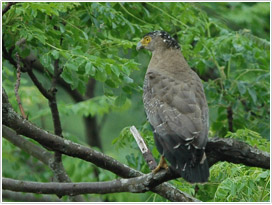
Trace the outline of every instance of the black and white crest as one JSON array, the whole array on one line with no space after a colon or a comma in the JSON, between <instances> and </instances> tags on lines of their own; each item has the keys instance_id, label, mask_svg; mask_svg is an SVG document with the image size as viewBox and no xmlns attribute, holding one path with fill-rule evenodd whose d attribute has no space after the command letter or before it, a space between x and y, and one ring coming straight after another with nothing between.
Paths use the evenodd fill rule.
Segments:
<instances>
[{"instance_id":1,"label":"black and white crest","mask_svg":"<svg viewBox=\"0 0 272 205\"><path fill-rule=\"evenodd\" d=\"M163 40L168 46L168 47L172 47L177 49L181 48L180 47L177 41L172 37L165 31L154 31L152 32L151 32L145 35L146 36L160 36Z\"/></svg>"}]
</instances>

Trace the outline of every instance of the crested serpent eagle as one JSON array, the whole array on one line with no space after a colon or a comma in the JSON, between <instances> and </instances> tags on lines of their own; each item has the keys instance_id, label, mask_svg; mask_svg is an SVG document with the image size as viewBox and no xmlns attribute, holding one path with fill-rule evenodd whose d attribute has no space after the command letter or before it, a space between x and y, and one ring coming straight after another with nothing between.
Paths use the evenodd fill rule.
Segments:
<instances>
[{"instance_id":1,"label":"crested serpent eagle","mask_svg":"<svg viewBox=\"0 0 272 205\"><path fill-rule=\"evenodd\" d=\"M164 157L171 164L171 168L187 181L192 183L203 182L207 182L209 175L209 168L205 153L205 147L207 142L208 132L208 107L201 80L195 72L191 69L181 53L179 43L165 31L154 31L145 35L137 45L137 50L145 48L153 53L147 69L144 81L143 90L143 101L146 114L153 130L156 147L162 156L159 166L156 170L158 170L166 164Z\"/></svg>"}]
</instances>

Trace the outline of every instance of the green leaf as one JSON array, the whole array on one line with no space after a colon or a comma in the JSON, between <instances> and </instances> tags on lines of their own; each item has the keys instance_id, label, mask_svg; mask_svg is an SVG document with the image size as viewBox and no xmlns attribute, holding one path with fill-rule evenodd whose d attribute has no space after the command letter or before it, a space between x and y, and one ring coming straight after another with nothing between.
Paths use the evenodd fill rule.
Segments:
<instances>
[{"instance_id":1,"label":"green leaf","mask_svg":"<svg viewBox=\"0 0 272 205\"><path fill-rule=\"evenodd\" d=\"M54 49L51 53L55 60L58 59L59 59L59 51L55 50Z\"/></svg>"},{"instance_id":2,"label":"green leaf","mask_svg":"<svg viewBox=\"0 0 272 205\"><path fill-rule=\"evenodd\" d=\"M40 41L44 46L47 39L46 36L45 36L42 34L39 33L33 36Z\"/></svg>"},{"instance_id":3,"label":"green leaf","mask_svg":"<svg viewBox=\"0 0 272 205\"><path fill-rule=\"evenodd\" d=\"M239 81L238 82L237 86L239 91L241 95L244 95L246 91L246 87L243 82Z\"/></svg>"},{"instance_id":4,"label":"green leaf","mask_svg":"<svg viewBox=\"0 0 272 205\"><path fill-rule=\"evenodd\" d=\"M107 78L107 75L105 71L98 67L98 69L96 71L95 75L95 79L96 79L102 82L105 82Z\"/></svg>"},{"instance_id":5,"label":"green leaf","mask_svg":"<svg viewBox=\"0 0 272 205\"><path fill-rule=\"evenodd\" d=\"M93 76L94 76L96 71L95 66L94 67L90 61L86 63L85 68L85 74L87 74Z\"/></svg>"},{"instance_id":6,"label":"green leaf","mask_svg":"<svg viewBox=\"0 0 272 205\"><path fill-rule=\"evenodd\" d=\"M65 31L65 26L62 24L59 25L61 33L64 33Z\"/></svg>"},{"instance_id":7,"label":"green leaf","mask_svg":"<svg viewBox=\"0 0 272 205\"><path fill-rule=\"evenodd\" d=\"M72 62L68 62L66 65L66 66L69 70L78 71L78 65L76 65Z\"/></svg>"},{"instance_id":8,"label":"green leaf","mask_svg":"<svg viewBox=\"0 0 272 205\"><path fill-rule=\"evenodd\" d=\"M112 88L116 88L119 86L115 83L116 82L110 79L107 79L105 82L106 84Z\"/></svg>"},{"instance_id":9,"label":"green leaf","mask_svg":"<svg viewBox=\"0 0 272 205\"><path fill-rule=\"evenodd\" d=\"M50 58L49 53L45 53L41 58L41 62L43 65L47 67L47 65L48 67L50 63L51 65L51 56Z\"/></svg>"},{"instance_id":10,"label":"green leaf","mask_svg":"<svg viewBox=\"0 0 272 205\"><path fill-rule=\"evenodd\" d=\"M111 69L113 72L114 73L115 73L118 78L120 74L120 72L119 67L115 65L111 65Z\"/></svg>"},{"instance_id":11,"label":"green leaf","mask_svg":"<svg viewBox=\"0 0 272 205\"><path fill-rule=\"evenodd\" d=\"M83 32L83 34L86 40L90 39L89 38L86 32Z\"/></svg>"},{"instance_id":12,"label":"green leaf","mask_svg":"<svg viewBox=\"0 0 272 205\"><path fill-rule=\"evenodd\" d=\"M121 95L116 98L115 101L115 105L121 107L123 104L124 106L124 102L125 103L127 98L126 95L121 94Z\"/></svg>"},{"instance_id":13,"label":"green leaf","mask_svg":"<svg viewBox=\"0 0 272 205\"><path fill-rule=\"evenodd\" d=\"M124 78L124 82L129 84L134 82L134 80L128 76L125 75Z\"/></svg>"},{"instance_id":14,"label":"green leaf","mask_svg":"<svg viewBox=\"0 0 272 205\"><path fill-rule=\"evenodd\" d=\"M61 75L62 78L69 84L73 84L73 80L72 75L70 71L71 70L65 69L64 69Z\"/></svg>"},{"instance_id":15,"label":"green leaf","mask_svg":"<svg viewBox=\"0 0 272 205\"><path fill-rule=\"evenodd\" d=\"M257 100L257 98L255 90L253 88L249 88L247 89L254 103L256 104Z\"/></svg>"}]
</instances>

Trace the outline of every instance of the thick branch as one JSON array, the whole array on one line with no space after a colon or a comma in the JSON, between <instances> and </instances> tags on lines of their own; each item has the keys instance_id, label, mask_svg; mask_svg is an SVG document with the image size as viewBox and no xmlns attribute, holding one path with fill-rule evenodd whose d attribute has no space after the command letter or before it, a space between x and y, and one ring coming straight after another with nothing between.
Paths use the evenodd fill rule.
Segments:
<instances>
[{"instance_id":1,"label":"thick branch","mask_svg":"<svg viewBox=\"0 0 272 205\"><path fill-rule=\"evenodd\" d=\"M260 150L249 145L244 142L236 140L232 138L209 138L209 140L206 146L206 153L210 167L214 164L219 161L226 161L234 163L240 163L249 166L258 167L266 169L270 169L270 154L266 152Z\"/></svg>"},{"instance_id":2,"label":"thick branch","mask_svg":"<svg viewBox=\"0 0 272 205\"><path fill-rule=\"evenodd\" d=\"M76 157L93 163L98 166L102 168L110 171L122 177L127 178L137 177L142 175L142 173L127 166L110 157L103 154L90 148L83 146L62 138L48 132L37 127L28 121L20 118L20 117L13 109L9 103L6 95L4 90L2 90L2 94L3 104L2 108L3 120L3 124L13 129L18 133L26 136L35 140L44 146L49 147L53 150L58 151L69 156ZM163 183L156 187L151 189L152 191L157 193L171 201L196 201L191 197L186 194L176 189L171 185L167 183Z\"/></svg>"}]
</instances>

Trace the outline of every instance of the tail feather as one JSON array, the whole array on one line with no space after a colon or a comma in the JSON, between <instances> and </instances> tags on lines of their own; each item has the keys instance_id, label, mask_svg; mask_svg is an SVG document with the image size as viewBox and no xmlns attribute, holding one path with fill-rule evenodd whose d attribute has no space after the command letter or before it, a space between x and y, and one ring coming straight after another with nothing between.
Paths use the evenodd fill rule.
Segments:
<instances>
[{"instance_id":1,"label":"tail feather","mask_svg":"<svg viewBox=\"0 0 272 205\"><path fill-rule=\"evenodd\" d=\"M171 168L187 181L191 183L202 183L208 181L209 173L209 168L207 160L205 154L204 149L198 149L189 144L189 146L184 143L178 143L176 138L172 136L167 138L163 138L158 135L155 135L155 142L158 149L161 154L165 156L165 158L171 163Z\"/></svg>"},{"instance_id":2,"label":"tail feather","mask_svg":"<svg viewBox=\"0 0 272 205\"><path fill-rule=\"evenodd\" d=\"M192 167L185 168L184 172L183 170L179 170L179 173L181 173L181 176L187 181L191 183L201 183L206 182L208 181L209 173L209 167L207 161L207 159L206 158L202 165L201 163L194 165L196 166Z\"/></svg>"}]
</instances>

